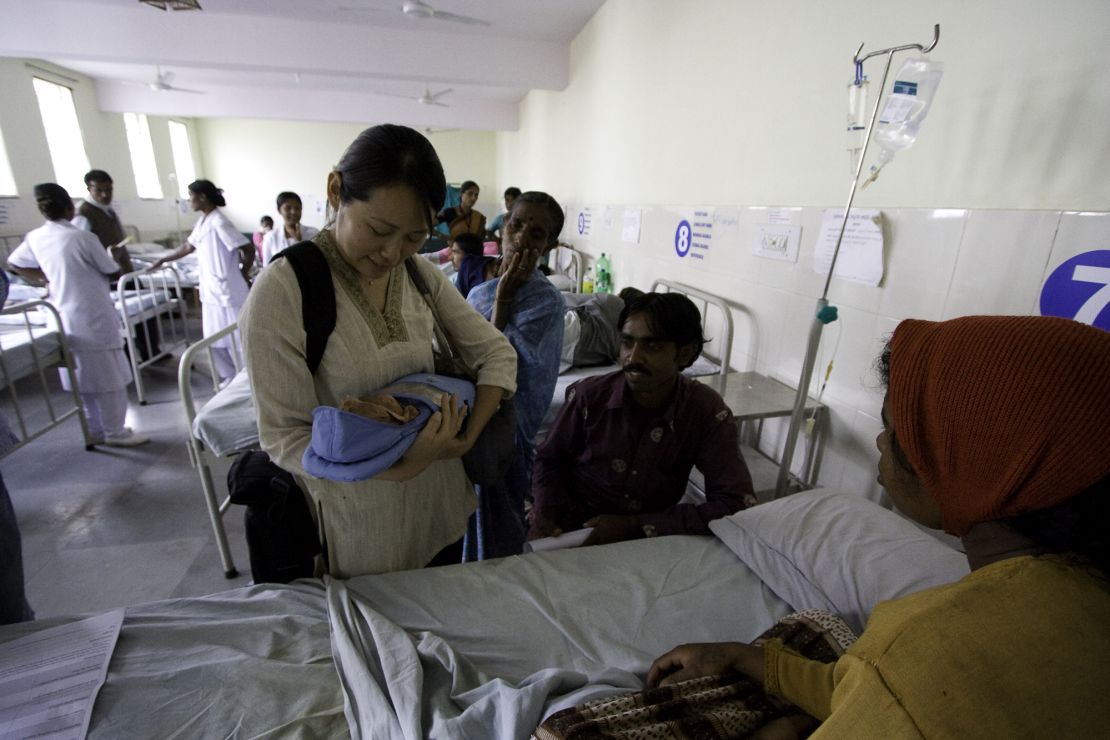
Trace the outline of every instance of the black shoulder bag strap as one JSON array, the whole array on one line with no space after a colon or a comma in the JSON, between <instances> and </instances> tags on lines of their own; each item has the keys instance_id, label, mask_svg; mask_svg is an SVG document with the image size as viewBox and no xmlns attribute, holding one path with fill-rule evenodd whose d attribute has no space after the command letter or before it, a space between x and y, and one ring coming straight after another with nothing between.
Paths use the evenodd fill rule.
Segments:
<instances>
[{"instance_id":1,"label":"black shoulder bag strap","mask_svg":"<svg viewBox=\"0 0 1110 740\"><path fill-rule=\"evenodd\" d=\"M420 273L415 261L416 257L409 257L403 262L410 279L428 306L433 316L433 330L440 358L444 365L452 365L455 371L446 373L454 375L461 374L473 378L469 370L462 367L464 364L456 347L443 325L426 281Z\"/></svg>"},{"instance_id":2,"label":"black shoulder bag strap","mask_svg":"<svg viewBox=\"0 0 1110 740\"><path fill-rule=\"evenodd\" d=\"M315 375L323 356L329 338L336 325L336 299L329 266L323 253L313 241L303 241L280 252L274 259L284 257L288 259L295 273L302 295L302 322L306 337L306 363L311 373Z\"/></svg>"}]
</instances>

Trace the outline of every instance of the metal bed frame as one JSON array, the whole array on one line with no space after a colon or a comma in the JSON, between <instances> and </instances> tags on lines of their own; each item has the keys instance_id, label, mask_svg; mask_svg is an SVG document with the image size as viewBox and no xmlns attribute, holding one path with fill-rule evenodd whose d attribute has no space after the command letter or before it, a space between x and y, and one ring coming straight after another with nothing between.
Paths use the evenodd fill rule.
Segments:
<instances>
[{"instance_id":1,"label":"metal bed frame","mask_svg":"<svg viewBox=\"0 0 1110 740\"><path fill-rule=\"evenodd\" d=\"M164 358L170 356L175 348L188 346L190 337L185 316L182 288L178 272L171 266L166 266L153 272L137 271L120 276L117 285L117 307L125 329L126 344L131 365L138 400L141 405L147 404L142 376L142 370ZM150 335L147 321L152 319L156 324L156 334L160 341L160 352L141 361L137 348L137 340L141 335L146 341L146 347L150 346ZM141 310L133 314L127 312L126 300L139 298Z\"/></svg>"},{"instance_id":2,"label":"metal bed frame","mask_svg":"<svg viewBox=\"0 0 1110 740\"><path fill-rule=\"evenodd\" d=\"M19 442L9 450L7 454L26 445L74 416L78 418L87 450L92 449L92 442L80 397L71 354L57 309L47 301L34 300L16 304L0 310L1 315L14 315L23 314L32 361L31 369L13 376L13 370L4 350L0 347L0 381L14 411ZM37 376L39 389L50 420L42 426L33 427L29 424L16 382L31 375ZM56 407L47 378L46 369L60 364L68 376L72 405L60 409ZM53 323L58 340L58 348L40 348L37 343L42 341L41 336L36 338L29 313L40 309L45 310Z\"/></svg>"},{"instance_id":3,"label":"metal bed frame","mask_svg":"<svg viewBox=\"0 0 1110 740\"><path fill-rule=\"evenodd\" d=\"M226 495L221 502L217 494L210 466L211 454L193 432L194 422L197 415L197 404L194 398L191 381L195 358L206 352L209 368L215 367L212 346L215 342L230 335L237 349L231 353L237 372L242 368L242 355L237 323L204 338L188 347L180 358L178 372L178 383L188 427L187 451L191 465L198 473L208 513L217 543L225 575L229 580L239 575L231 553L222 519L230 505L230 499ZM217 391L227 383L221 383L217 373L211 372L213 390Z\"/></svg>"}]
</instances>

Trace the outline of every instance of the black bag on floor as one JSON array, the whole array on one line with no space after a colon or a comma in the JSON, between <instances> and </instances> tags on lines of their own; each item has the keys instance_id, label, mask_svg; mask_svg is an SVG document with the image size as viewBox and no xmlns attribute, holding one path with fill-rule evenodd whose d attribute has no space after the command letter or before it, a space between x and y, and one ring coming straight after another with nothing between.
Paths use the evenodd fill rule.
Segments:
<instances>
[{"instance_id":1,"label":"black bag on floor","mask_svg":"<svg viewBox=\"0 0 1110 740\"><path fill-rule=\"evenodd\" d=\"M314 558L322 549L304 493L296 484L292 475L272 463L267 454L257 449L239 453L227 474L231 502L246 506L245 525L252 577L255 583L288 583L298 578L311 578L314 574Z\"/></svg>"},{"instance_id":2,"label":"black bag on floor","mask_svg":"<svg viewBox=\"0 0 1110 740\"><path fill-rule=\"evenodd\" d=\"M238 454L228 473L228 489L232 503L246 506L245 525L252 577L255 583L287 583L298 578L308 578L314 575L315 557L322 549L305 494L297 485L292 475L272 462L264 451L250 450ZM302 242L288 248L274 258L286 257L294 269L302 295L302 320L306 336L306 362L313 375L318 367L336 320L335 298L330 269L323 254L313 242Z\"/></svg>"}]
</instances>

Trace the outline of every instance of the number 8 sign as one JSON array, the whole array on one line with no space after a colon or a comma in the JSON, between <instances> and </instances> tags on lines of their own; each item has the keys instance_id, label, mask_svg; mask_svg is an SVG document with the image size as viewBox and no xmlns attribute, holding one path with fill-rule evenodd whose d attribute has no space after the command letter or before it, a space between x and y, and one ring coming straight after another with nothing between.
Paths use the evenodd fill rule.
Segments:
<instances>
[{"instance_id":1,"label":"number 8 sign","mask_svg":"<svg viewBox=\"0 0 1110 740\"><path fill-rule=\"evenodd\" d=\"M1068 318L1106 330L1110 330L1110 250L1097 250L1084 253L1071 258L1055 269L1045 282L1040 295L1040 313L1044 315Z\"/></svg>"},{"instance_id":2,"label":"number 8 sign","mask_svg":"<svg viewBox=\"0 0 1110 740\"><path fill-rule=\"evenodd\" d=\"M687 220L681 220L675 232L674 244L676 253L680 257L684 257L689 253L692 242L692 232L690 224Z\"/></svg>"}]
</instances>

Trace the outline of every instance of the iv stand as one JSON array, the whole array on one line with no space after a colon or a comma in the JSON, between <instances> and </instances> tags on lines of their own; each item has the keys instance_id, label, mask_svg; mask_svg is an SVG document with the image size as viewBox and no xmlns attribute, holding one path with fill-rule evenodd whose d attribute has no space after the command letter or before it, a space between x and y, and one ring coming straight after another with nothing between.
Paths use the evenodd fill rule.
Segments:
<instances>
[{"instance_id":1,"label":"iv stand","mask_svg":"<svg viewBox=\"0 0 1110 740\"><path fill-rule=\"evenodd\" d=\"M828 304L827 296L867 152L892 60L896 51L917 50L924 54L933 50L939 41L939 24L935 24L932 42L927 45L911 44L874 51L861 58L859 54L863 49L863 42L855 54L853 60L857 70L861 70L863 62L873 57L885 54L887 58L875 103L865 134L830 266L822 295L816 302L816 309L808 337L807 347L778 475L774 496L777 500L786 494L790 476L790 470L799 432L803 421L806 402L822 333L824 326L837 319L837 308Z\"/></svg>"}]
</instances>

